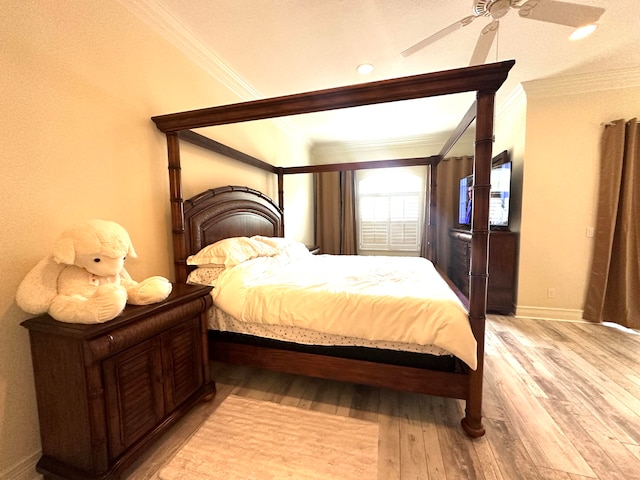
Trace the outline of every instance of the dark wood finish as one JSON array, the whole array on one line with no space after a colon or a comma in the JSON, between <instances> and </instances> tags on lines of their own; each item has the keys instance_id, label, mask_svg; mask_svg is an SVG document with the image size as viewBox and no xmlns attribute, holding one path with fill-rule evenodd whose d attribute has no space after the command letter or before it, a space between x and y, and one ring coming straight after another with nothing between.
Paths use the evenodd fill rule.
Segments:
<instances>
[{"instance_id":1,"label":"dark wood finish","mask_svg":"<svg viewBox=\"0 0 640 480\"><path fill-rule=\"evenodd\" d=\"M476 116L476 136L474 158L473 222L471 229L472 258L470 272L469 299L469 320L478 345L478 368L458 380L466 385L466 413L461 425L469 436L476 437L485 434L481 420L487 280L488 276L489 208L490 178L493 137L494 95L505 80L515 61L511 60L492 64L483 65L318 91L152 117L158 129L166 134L170 169L171 214L174 237L174 260L176 264L176 279L181 282L185 281L187 271L184 260L189 253L195 253L193 242L187 242L188 230L183 209L180 176L173 171L180 166L180 156L177 132L196 128L358 106L472 91L476 92L476 100L442 150L447 151ZM277 171L280 212L283 204L282 183L283 167ZM251 233L245 221L242 225L225 229ZM437 170L432 167L430 171L432 185L437 185L435 175ZM317 166L318 169L342 169L342 166ZM430 163L437 164L441 157L437 156ZM401 165L401 159L387 166ZM432 243L427 246L427 251L434 251ZM389 384L393 384L394 378L387 378ZM306 166L299 171L309 171ZM298 170L289 170L295 174Z\"/></svg>"},{"instance_id":2,"label":"dark wood finish","mask_svg":"<svg viewBox=\"0 0 640 480\"><path fill-rule=\"evenodd\" d=\"M515 63L514 59L502 62L462 68L335 88L265 99L151 117L158 129L165 133L204 127L331 110L351 107L444 95L473 91L496 91L506 79L509 71Z\"/></svg>"},{"instance_id":3,"label":"dark wood finish","mask_svg":"<svg viewBox=\"0 0 640 480\"><path fill-rule=\"evenodd\" d=\"M270 198L257 191L247 187L233 186L226 186L215 189L208 190L184 202L182 221L188 227L182 231L180 244L184 243L185 250L174 248L174 261L177 281L186 282L189 268L186 264L186 259L188 255L196 253L205 246L224 238L239 236L263 235L268 236L284 236L283 212Z\"/></svg>"},{"instance_id":4,"label":"dark wood finish","mask_svg":"<svg viewBox=\"0 0 640 480\"><path fill-rule=\"evenodd\" d=\"M489 236L489 252L487 302L487 311L508 315L512 314L515 309L518 239L518 234L514 232L498 230L492 230ZM468 230L458 229L452 229L449 235L451 239L449 270L449 276L459 289L467 296L469 295L469 274L471 262L471 235Z\"/></svg>"},{"instance_id":5,"label":"dark wood finish","mask_svg":"<svg viewBox=\"0 0 640 480\"><path fill-rule=\"evenodd\" d=\"M284 213L284 176L282 168L278 167L277 170L278 197L278 203L280 210ZM282 226L284 233L284 216L283 214L282 221L283 225Z\"/></svg>"},{"instance_id":6,"label":"dark wood finish","mask_svg":"<svg viewBox=\"0 0 640 480\"><path fill-rule=\"evenodd\" d=\"M397 167L424 166L436 163L440 160L440 156L436 156L413 158L356 162L349 162L337 164L314 165L310 165L294 167L283 167L282 169L284 174L313 173L373 169Z\"/></svg>"},{"instance_id":7,"label":"dark wood finish","mask_svg":"<svg viewBox=\"0 0 640 480\"><path fill-rule=\"evenodd\" d=\"M320 247L316 245L308 245L307 247L310 252L311 253L315 255L320 254Z\"/></svg>"},{"instance_id":8,"label":"dark wood finish","mask_svg":"<svg viewBox=\"0 0 640 480\"><path fill-rule=\"evenodd\" d=\"M460 424L468 435L475 438L484 435L485 431L482 422L482 392L486 311L486 296L487 284L490 180L493 136L493 119L495 90L479 90L476 96L477 103L475 151L473 168L474 178L472 213L473 217L471 229L473 255L470 274L469 319L473 333L477 341L477 370L469 372L469 395L466 402L465 415Z\"/></svg>"},{"instance_id":9,"label":"dark wood finish","mask_svg":"<svg viewBox=\"0 0 640 480\"><path fill-rule=\"evenodd\" d=\"M250 366L320 378L330 379L406 391L463 399L467 397L466 373L438 372L417 368L335 357L249 345L220 342L213 340L210 344L210 358L222 362Z\"/></svg>"},{"instance_id":10,"label":"dark wood finish","mask_svg":"<svg viewBox=\"0 0 640 480\"><path fill-rule=\"evenodd\" d=\"M292 167L275 167L265 162L190 130L178 131L179 139L251 166L273 173L281 175L305 173L327 172L351 170L374 169L392 167L413 166L428 165L439 161L443 156L435 155L428 157L357 162L350 162L337 164L296 166ZM475 103L473 107L474 116L471 120L475 119ZM283 190L279 188L279 192Z\"/></svg>"},{"instance_id":11,"label":"dark wood finish","mask_svg":"<svg viewBox=\"0 0 640 480\"><path fill-rule=\"evenodd\" d=\"M220 154L235 160L272 173L278 173L278 167L275 167L263 161L225 145L195 132L188 130L184 130L177 133L180 139L190 143Z\"/></svg>"},{"instance_id":12,"label":"dark wood finish","mask_svg":"<svg viewBox=\"0 0 640 480\"><path fill-rule=\"evenodd\" d=\"M438 218L436 214L437 210L438 185L437 180L438 168L439 162L430 165L427 173L429 189L429 196L425 199L427 203L425 213L425 227L426 235L423 234L423 239L426 239L427 245L422 247L420 254L433 262L436 256L437 246Z\"/></svg>"},{"instance_id":13,"label":"dark wood finish","mask_svg":"<svg viewBox=\"0 0 640 480\"><path fill-rule=\"evenodd\" d=\"M209 374L206 310L211 306L210 288L176 283L167 301L147 306L128 306L120 316L106 323L93 325L61 323L46 315L24 321L22 325L29 329L41 433L42 455L36 469L47 479L118 479L123 470L196 403L213 397L215 386Z\"/></svg>"},{"instance_id":14,"label":"dark wood finish","mask_svg":"<svg viewBox=\"0 0 640 480\"><path fill-rule=\"evenodd\" d=\"M443 146L438 156L440 159L444 159L452 148L466 131L471 124L475 120L477 113L477 104L475 101L468 110L456 128L452 133L447 141Z\"/></svg>"},{"instance_id":15,"label":"dark wood finish","mask_svg":"<svg viewBox=\"0 0 640 480\"><path fill-rule=\"evenodd\" d=\"M162 352L160 338L155 336L119 354L104 360L103 364L106 410L108 416L107 427L110 456L117 457L161 422L165 414L164 385L159 380L163 378Z\"/></svg>"},{"instance_id":16,"label":"dark wood finish","mask_svg":"<svg viewBox=\"0 0 640 480\"><path fill-rule=\"evenodd\" d=\"M372 385L456 398L470 398L469 379L474 372L455 373L439 372L390 364L362 361L317 354L309 354L221 341L210 342L210 358L228 363L260 367L325 378L330 378ZM249 206L252 196L256 196L259 205L264 201L263 195L250 189L226 186L209 191L201 197L207 199L207 208L215 212L214 217L224 219L225 228L221 229L198 209L185 208L185 223L196 232L202 232L198 236L214 242L228 236L251 236L257 233L253 229L255 224L243 221L243 214L249 211L253 216L261 209ZM262 212L267 215L267 224L272 226L270 217L273 211ZM232 228L227 224L237 217L238 223ZM475 428L469 435L477 436L479 431ZM200 204L200 199L196 199L193 203ZM194 243L194 249L202 248ZM188 200L185 204L191 204L192 200ZM453 287L457 294L463 295Z\"/></svg>"}]
</instances>

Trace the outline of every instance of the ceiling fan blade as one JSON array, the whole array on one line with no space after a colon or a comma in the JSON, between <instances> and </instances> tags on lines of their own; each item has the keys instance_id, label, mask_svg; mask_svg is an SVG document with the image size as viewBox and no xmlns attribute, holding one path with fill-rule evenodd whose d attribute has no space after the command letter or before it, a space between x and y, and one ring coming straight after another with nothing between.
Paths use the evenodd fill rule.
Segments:
<instances>
[{"instance_id":1,"label":"ceiling fan blade","mask_svg":"<svg viewBox=\"0 0 640 480\"><path fill-rule=\"evenodd\" d=\"M454 23L432 35L426 38L409 48L400 53L404 57L412 55L420 50L455 31L471 23L476 17L474 16L468 16Z\"/></svg>"},{"instance_id":2,"label":"ceiling fan blade","mask_svg":"<svg viewBox=\"0 0 640 480\"><path fill-rule=\"evenodd\" d=\"M551 0L529 0L520 7L519 11L519 15L524 18L533 19L577 28L588 24L595 23L606 10L603 8L590 6Z\"/></svg>"},{"instance_id":3,"label":"ceiling fan blade","mask_svg":"<svg viewBox=\"0 0 640 480\"><path fill-rule=\"evenodd\" d=\"M470 66L484 64L499 28L499 20L495 20L484 27L479 37L470 62Z\"/></svg>"}]
</instances>

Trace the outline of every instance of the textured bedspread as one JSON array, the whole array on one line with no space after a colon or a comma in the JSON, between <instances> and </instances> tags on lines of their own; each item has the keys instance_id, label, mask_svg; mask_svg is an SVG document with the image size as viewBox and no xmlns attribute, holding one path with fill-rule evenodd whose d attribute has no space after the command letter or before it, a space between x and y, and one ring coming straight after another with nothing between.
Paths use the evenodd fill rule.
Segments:
<instances>
[{"instance_id":1,"label":"textured bedspread","mask_svg":"<svg viewBox=\"0 0 640 480\"><path fill-rule=\"evenodd\" d=\"M327 333L368 339L438 346L452 353L472 368L476 369L476 342L470 327L466 310L430 262L423 258L366 256L309 255L292 261L278 257L259 257L226 270L221 274L212 293L215 305L235 318L250 322L274 325L288 325Z\"/></svg>"}]
</instances>

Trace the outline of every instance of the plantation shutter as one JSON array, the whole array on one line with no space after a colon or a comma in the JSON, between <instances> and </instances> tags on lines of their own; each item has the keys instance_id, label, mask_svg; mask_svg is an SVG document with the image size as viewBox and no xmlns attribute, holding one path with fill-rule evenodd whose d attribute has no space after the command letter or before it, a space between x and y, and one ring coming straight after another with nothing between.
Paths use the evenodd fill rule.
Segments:
<instances>
[{"instance_id":1,"label":"plantation shutter","mask_svg":"<svg viewBox=\"0 0 640 480\"><path fill-rule=\"evenodd\" d=\"M360 246L364 249L399 250L415 250L419 247L420 193L390 193L388 194L373 194L360 196Z\"/></svg>"}]
</instances>

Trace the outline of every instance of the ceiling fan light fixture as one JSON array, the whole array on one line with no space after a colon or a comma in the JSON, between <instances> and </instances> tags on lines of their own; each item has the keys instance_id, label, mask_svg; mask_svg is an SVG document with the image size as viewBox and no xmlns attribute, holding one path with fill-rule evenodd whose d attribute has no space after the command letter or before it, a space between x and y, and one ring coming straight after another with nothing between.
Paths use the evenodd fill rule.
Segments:
<instances>
[{"instance_id":1,"label":"ceiling fan light fixture","mask_svg":"<svg viewBox=\"0 0 640 480\"><path fill-rule=\"evenodd\" d=\"M589 24L580 27L575 30L568 38L572 41L576 41L584 38L592 34L597 28L597 24Z\"/></svg>"},{"instance_id":2,"label":"ceiling fan light fixture","mask_svg":"<svg viewBox=\"0 0 640 480\"><path fill-rule=\"evenodd\" d=\"M368 63L364 63L359 65L356 69L359 74L364 75L371 73L374 69L373 65Z\"/></svg>"},{"instance_id":3,"label":"ceiling fan light fixture","mask_svg":"<svg viewBox=\"0 0 640 480\"><path fill-rule=\"evenodd\" d=\"M505 16L509 11L511 7L509 0L496 0L488 5L489 12L491 17L495 20L497 20Z\"/></svg>"},{"instance_id":4,"label":"ceiling fan light fixture","mask_svg":"<svg viewBox=\"0 0 640 480\"><path fill-rule=\"evenodd\" d=\"M507 15L512 9L518 11L518 15L522 18L571 27L577 30L570 36L570 40L577 40L585 37L596 29L596 24L605 11L603 8L560 0L473 0L473 15L464 18L427 37L400 53L405 58L461 28L471 23L475 18L490 17L493 21L483 29L476 43L476 47L471 59L471 66L485 63L487 56L498 33L498 21Z\"/></svg>"}]
</instances>

